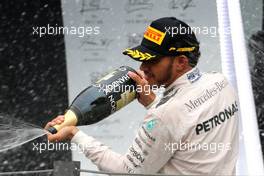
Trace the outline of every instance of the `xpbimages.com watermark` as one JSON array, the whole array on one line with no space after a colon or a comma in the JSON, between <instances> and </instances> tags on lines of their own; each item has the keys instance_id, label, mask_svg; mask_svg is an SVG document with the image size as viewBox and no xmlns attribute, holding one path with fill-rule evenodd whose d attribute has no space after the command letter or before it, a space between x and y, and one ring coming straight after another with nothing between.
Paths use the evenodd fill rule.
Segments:
<instances>
[{"instance_id":1,"label":"xpbimages.com watermark","mask_svg":"<svg viewBox=\"0 0 264 176\"><path fill-rule=\"evenodd\" d=\"M116 93L129 91L127 92L133 92L144 93L146 95L150 95L152 91L156 93L162 93L164 90L164 85L160 86L155 85L149 86L151 85L135 85L137 86L131 85L127 85L111 84L107 85L101 84L95 84L92 86L100 88L99 89L99 92L104 92L107 96L110 93Z\"/></svg>"},{"instance_id":2,"label":"xpbimages.com watermark","mask_svg":"<svg viewBox=\"0 0 264 176\"><path fill-rule=\"evenodd\" d=\"M231 143L214 143L216 142L210 143L205 143L207 142L201 143L184 143L180 141L179 143L164 143L164 147L165 151L173 153L176 151L181 151L188 150L197 151L201 150L211 152L209 153L214 153L218 152L227 151L231 150ZM91 148L92 146L88 144L80 144L70 143L52 142L46 141L48 142L34 143L33 144L32 150L37 152L42 153L46 151L75 151L79 153L83 153L84 150L87 149Z\"/></svg>"},{"instance_id":3,"label":"xpbimages.com watermark","mask_svg":"<svg viewBox=\"0 0 264 176\"><path fill-rule=\"evenodd\" d=\"M221 33L230 34L231 32L230 28L225 28L225 30L224 31L219 29L218 27L214 26L205 26L201 27L197 26L186 27L181 25L173 27L169 26L165 27L165 33L166 33L172 36L172 37L180 34L180 35L189 34L193 33L197 35L207 35L211 37L217 37L219 33Z\"/></svg>"},{"instance_id":4,"label":"xpbimages.com watermark","mask_svg":"<svg viewBox=\"0 0 264 176\"><path fill-rule=\"evenodd\" d=\"M91 147L92 146L85 144L87 145L82 144L68 143L55 142L51 142L47 141L48 142L34 143L33 142L32 150L37 152L42 153L46 151L78 151L76 152L81 153L85 150L84 149Z\"/></svg>"},{"instance_id":5,"label":"xpbimages.com watermark","mask_svg":"<svg viewBox=\"0 0 264 176\"><path fill-rule=\"evenodd\" d=\"M57 26L59 25L52 26L49 24L46 25L48 26L38 26L32 27L32 35L36 35L40 37L42 37L46 35L75 35L79 37L83 37L91 35L96 35L100 34L100 27L98 26L77 26L79 27L73 26L70 27L66 26Z\"/></svg>"},{"instance_id":6,"label":"xpbimages.com watermark","mask_svg":"<svg viewBox=\"0 0 264 176\"><path fill-rule=\"evenodd\" d=\"M231 143L218 143L214 142L210 143L202 142L204 143L198 143L190 142L192 143L187 142L183 142L181 141L178 143L165 143L165 151L173 153L176 151L183 151L188 150L197 151L201 150L210 152L211 153L215 153L221 151L226 151L231 150Z\"/></svg>"}]
</instances>

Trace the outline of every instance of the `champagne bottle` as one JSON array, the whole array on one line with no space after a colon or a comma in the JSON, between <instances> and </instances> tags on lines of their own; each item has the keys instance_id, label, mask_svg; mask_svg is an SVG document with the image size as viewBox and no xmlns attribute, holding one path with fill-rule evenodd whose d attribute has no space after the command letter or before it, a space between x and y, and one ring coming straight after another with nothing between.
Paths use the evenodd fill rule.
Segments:
<instances>
[{"instance_id":1,"label":"champagne bottle","mask_svg":"<svg viewBox=\"0 0 264 176\"><path fill-rule=\"evenodd\" d=\"M126 66L121 66L120 68L116 69L105 76L92 85L83 90L73 101L66 112L64 116L64 122L58 125L52 126L47 130L53 134L54 134L58 131L65 126L69 126L74 125L74 126L83 125L87 125L95 123L100 121L117 111L128 104L135 99L136 95L136 85L134 81L127 75L128 71L137 72L130 67Z\"/></svg>"}]
</instances>

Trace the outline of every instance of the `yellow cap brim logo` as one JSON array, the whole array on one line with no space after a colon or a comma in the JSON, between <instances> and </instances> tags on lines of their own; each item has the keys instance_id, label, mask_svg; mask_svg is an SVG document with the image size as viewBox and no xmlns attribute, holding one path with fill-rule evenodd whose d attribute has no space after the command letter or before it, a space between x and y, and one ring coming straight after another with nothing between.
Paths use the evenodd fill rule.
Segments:
<instances>
[{"instance_id":1,"label":"yellow cap brim logo","mask_svg":"<svg viewBox=\"0 0 264 176\"><path fill-rule=\"evenodd\" d=\"M165 36L165 33L158 30L150 26L149 26L144 34L144 38L146 38L146 39L151 41L159 45L161 45L162 42Z\"/></svg>"},{"instance_id":2,"label":"yellow cap brim logo","mask_svg":"<svg viewBox=\"0 0 264 176\"><path fill-rule=\"evenodd\" d=\"M156 55L152 55L148 53L144 53L139 51L140 50L135 50L127 49L126 48L125 53L133 58L138 60L140 61L144 61L149 60L155 57L156 57Z\"/></svg>"},{"instance_id":3,"label":"yellow cap brim logo","mask_svg":"<svg viewBox=\"0 0 264 176\"><path fill-rule=\"evenodd\" d=\"M172 47L168 50L171 51L184 52L189 52L194 51L195 47L190 47L178 48Z\"/></svg>"}]
</instances>

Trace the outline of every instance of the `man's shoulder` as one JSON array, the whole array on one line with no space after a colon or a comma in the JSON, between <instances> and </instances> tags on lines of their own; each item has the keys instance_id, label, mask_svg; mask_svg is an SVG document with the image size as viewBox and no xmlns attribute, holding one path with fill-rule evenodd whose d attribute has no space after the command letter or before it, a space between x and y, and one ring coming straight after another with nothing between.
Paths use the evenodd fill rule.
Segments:
<instances>
[{"instance_id":1,"label":"man's shoulder","mask_svg":"<svg viewBox=\"0 0 264 176\"><path fill-rule=\"evenodd\" d=\"M207 100L207 96L211 97L222 90L224 88L229 84L227 79L226 78L222 73L213 71L211 72L202 73L202 74L201 78L197 81L188 85L184 86L179 89L173 89L157 103L155 109L161 114L167 114L165 113L175 114L178 112L184 112L188 113L188 111L186 111L186 107L190 101L195 101L197 98L197 101L203 98Z\"/></svg>"},{"instance_id":2,"label":"man's shoulder","mask_svg":"<svg viewBox=\"0 0 264 176\"><path fill-rule=\"evenodd\" d=\"M200 79L206 81L211 81L213 82L215 80L223 80L223 79L227 81L227 79L225 75L223 73L215 71L209 71L211 72L207 72L203 73L203 78L205 79Z\"/></svg>"},{"instance_id":3,"label":"man's shoulder","mask_svg":"<svg viewBox=\"0 0 264 176\"><path fill-rule=\"evenodd\" d=\"M183 102L185 98L181 96L178 96L178 91L180 91L176 89L172 89L169 93L160 99L159 101L152 110L151 113L153 113L160 117L161 117L162 120L164 120L164 118L168 118L177 114L182 111L182 102Z\"/></svg>"},{"instance_id":4,"label":"man's shoulder","mask_svg":"<svg viewBox=\"0 0 264 176\"><path fill-rule=\"evenodd\" d=\"M209 71L211 72L203 72L200 79L194 83L182 88L179 92L180 93L188 95L189 93L191 96L195 96L195 92L193 91L203 91L207 89L208 87L215 86L216 83L219 82L223 82L227 84L228 84L228 81L224 74L223 74L219 72L213 71ZM185 97L187 96L182 96Z\"/></svg>"}]
</instances>

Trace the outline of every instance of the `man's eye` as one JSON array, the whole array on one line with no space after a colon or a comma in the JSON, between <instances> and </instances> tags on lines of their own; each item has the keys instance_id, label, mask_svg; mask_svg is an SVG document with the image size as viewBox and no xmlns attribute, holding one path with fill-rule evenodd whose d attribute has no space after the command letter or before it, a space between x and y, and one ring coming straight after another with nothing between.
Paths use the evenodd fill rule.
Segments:
<instances>
[{"instance_id":1,"label":"man's eye","mask_svg":"<svg viewBox=\"0 0 264 176\"><path fill-rule=\"evenodd\" d=\"M157 59L155 60L149 61L149 64L156 64L161 60Z\"/></svg>"}]
</instances>

